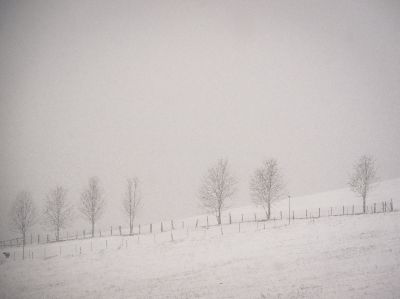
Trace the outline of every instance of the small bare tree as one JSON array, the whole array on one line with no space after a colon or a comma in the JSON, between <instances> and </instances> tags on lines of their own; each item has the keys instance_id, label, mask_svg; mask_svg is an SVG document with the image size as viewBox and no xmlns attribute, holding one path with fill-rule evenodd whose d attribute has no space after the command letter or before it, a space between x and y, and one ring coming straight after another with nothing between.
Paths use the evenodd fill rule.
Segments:
<instances>
[{"instance_id":1,"label":"small bare tree","mask_svg":"<svg viewBox=\"0 0 400 299\"><path fill-rule=\"evenodd\" d=\"M369 192L371 188L371 184L375 182L377 178L376 177L376 172L375 159L371 156L367 156L365 155L360 158L354 166L354 172L349 181L349 185L352 191L361 197L363 202L363 213L367 212L366 211L366 199Z\"/></svg>"},{"instance_id":2,"label":"small bare tree","mask_svg":"<svg viewBox=\"0 0 400 299\"><path fill-rule=\"evenodd\" d=\"M87 189L82 193L81 198L81 205L80 210L86 219L91 223L92 237L94 237L95 229L95 224L101 216L104 210L105 204L99 184L99 179L95 177L89 178L89 185Z\"/></svg>"},{"instance_id":3,"label":"small bare tree","mask_svg":"<svg viewBox=\"0 0 400 299\"><path fill-rule=\"evenodd\" d=\"M29 192L23 191L18 194L12 208L10 216L11 218L11 226L12 230L17 232L21 234L22 236L23 260L25 256L26 235L29 229L35 224L36 216L36 209L31 196Z\"/></svg>"},{"instance_id":4,"label":"small bare tree","mask_svg":"<svg viewBox=\"0 0 400 299\"><path fill-rule=\"evenodd\" d=\"M250 189L252 197L254 203L262 206L266 214L267 220L269 220L271 216L271 204L275 201L280 200L284 186L283 179L276 160L274 159L270 159L266 160L260 168L256 169L250 181Z\"/></svg>"},{"instance_id":5,"label":"small bare tree","mask_svg":"<svg viewBox=\"0 0 400 299\"><path fill-rule=\"evenodd\" d=\"M127 182L127 188L124 200L123 199L123 204L124 210L126 214L129 218L129 223L130 235L134 234L133 233L133 223L137 213L141 200L141 198L139 190L139 180L136 178L132 179L128 179Z\"/></svg>"},{"instance_id":6,"label":"small bare tree","mask_svg":"<svg viewBox=\"0 0 400 299\"><path fill-rule=\"evenodd\" d=\"M210 168L205 176L204 176L202 184L199 191L199 196L201 203L202 207L206 209L206 210L215 214L217 219L218 224L221 224L221 213L226 206L226 201L235 193L236 189L237 180L235 178L230 172L228 165L228 160L220 159L217 164Z\"/></svg>"},{"instance_id":7,"label":"small bare tree","mask_svg":"<svg viewBox=\"0 0 400 299\"><path fill-rule=\"evenodd\" d=\"M56 234L56 241L59 241L60 237L60 230L65 228L71 220L72 216L72 206L68 202L66 197L67 191L63 187L59 186L52 190L51 190L47 196L45 201L44 216L44 224L54 230Z\"/></svg>"}]
</instances>

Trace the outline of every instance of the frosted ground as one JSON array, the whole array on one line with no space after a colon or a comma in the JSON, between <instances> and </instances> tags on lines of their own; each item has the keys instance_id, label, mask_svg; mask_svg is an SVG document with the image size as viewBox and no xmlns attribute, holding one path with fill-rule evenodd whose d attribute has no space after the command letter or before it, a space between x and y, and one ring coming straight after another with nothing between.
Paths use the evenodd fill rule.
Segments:
<instances>
[{"instance_id":1,"label":"frosted ground","mask_svg":"<svg viewBox=\"0 0 400 299\"><path fill-rule=\"evenodd\" d=\"M26 260L8 260L0 265L0 298L189 298L196 297L219 298L386 298L400 298L400 212L297 220L287 226L287 219L268 222L264 230L263 223L247 223L237 224L223 226L223 235L219 227L178 229L173 232L172 241L170 232L142 236L97 238L92 240L62 242L62 244L36 245L27 250L34 252L34 258ZM331 207L349 206L360 201L344 189L303 197L294 198L292 203L296 213L303 213L305 207L313 208L315 212L319 206L324 213ZM400 203L397 198L400 193L400 179L379 183L371 197L371 201L380 202L392 198L396 209ZM240 213L248 214L257 210L250 206L230 210L237 219ZM276 209L283 209L287 204L281 203Z\"/></svg>"}]
</instances>

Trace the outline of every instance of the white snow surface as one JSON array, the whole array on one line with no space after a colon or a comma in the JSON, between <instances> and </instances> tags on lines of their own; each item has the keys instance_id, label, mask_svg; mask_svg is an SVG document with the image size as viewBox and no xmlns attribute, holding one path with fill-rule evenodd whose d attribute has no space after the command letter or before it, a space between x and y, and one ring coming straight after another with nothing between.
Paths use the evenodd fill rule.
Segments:
<instances>
[{"instance_id":1,"label":"white snow surface","mask_svg":"<svg viewBox=\"0 0 400 299\"><path fill-rule=\"evenodd\" d=\"M389 213L329 217L295 220L289 226L287 219L267 222L264 230L264 222L237 223L220 227L201 228L187 227L169 232L129 237L119 236L62 242L27 247L28 260L20 260L20 248L16 249L16 259L10 258L0 264L0 298L341 298L400 298L400 213L396 211ZM313 208L321 207L340 206L346 194L343 189L304 198L300 207L301 198L295 198L299 209L313 204ZM399 188L400 180L393 180L380 185L374 195L376 200L389 200ZM257 210L245 207L248 213ZM238 207L230 212L241 212ZM396 207L398 200L393 198Z\"/></svg>"}]
</instances>

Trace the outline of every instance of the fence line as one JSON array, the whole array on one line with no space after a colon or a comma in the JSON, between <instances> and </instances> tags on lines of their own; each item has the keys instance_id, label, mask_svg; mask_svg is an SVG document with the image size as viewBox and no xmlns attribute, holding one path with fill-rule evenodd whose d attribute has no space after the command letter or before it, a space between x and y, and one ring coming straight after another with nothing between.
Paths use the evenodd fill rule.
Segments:
<instances>
[{"instance_id":1,"label":"fence line","mask_svg":"<svg viewBox=\"0 0 400 299\"><path fill-rule=\"evenodd\" d=\"M211 217L207 216L194 218L187 220L176 221L172 220L145 224L140 224L134 227L133 234L130 235L129 228L125 228L120 225L116 227L110 226L109 230L98 230L93 237L98 238L115 236L131 236L148 235L166 232L170 232L173 239L173 230L188 228L196 229L201 228L207 228L218 226L216 217ZM327 209L315 208L311 209L307 208L302 211L291 209L290 220L314 219L324 217L356 215L364 214L361 206L357 205L343 206L337 207L331 207ZM275 211L276 214L268 220L265 212L261 217L259 213L225 213L221 219L221 225L228 225L246 223L254 223L289 219L289 216L283 210ZM76 240L88 240L92 239L92 233L85 230L80 232L76 231L72 233L68 231L64 232L57 242L55 235L49 234L30 234L25 241L25 245L42 244L51 244L61 242ZM385 201L368 205L365 214L369 214L390 212L394 211L392 199L389 203ZM11 247L22 247L22 238L15 238L13 239L0 241L0 248Z\"/></svg>"}]
</instances>

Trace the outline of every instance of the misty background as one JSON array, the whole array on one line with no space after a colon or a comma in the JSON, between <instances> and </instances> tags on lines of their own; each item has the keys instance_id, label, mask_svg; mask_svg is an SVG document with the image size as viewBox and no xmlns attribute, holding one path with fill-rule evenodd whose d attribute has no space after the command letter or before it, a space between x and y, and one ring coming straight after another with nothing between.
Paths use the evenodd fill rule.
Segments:
<instances>
[{"instance_id":1,"label":"misty background","mask_svg":"<svg viewBox=\"0 0 400 299\"><path fill-rule=\"evenodd\" d=\"M228 158L232 171L239 180L239 189L232 204L236 206L251 204L248 188L250 175L267 157L277 158L287 181L287 192L293 196L346 187L353 164L362 153L376 156L380 180L400 177L400 1L73 1L0 1L0 239L11 237L7 215L12 201L20 190L30 190L40 213L46 193L59 184L68 189L68 198L77 208L81 194L91 176L99 177L108 207L97 228L107 228L111 225L128 225L128 218L122 218L122 204L127 178L137 176L141 182L143 208L139 212L137 223L176 218L202 213L197 196L202 176L218 158ZM77 228L84 229L83 221L76 208Z\"/></svg>"}]
</instances>

